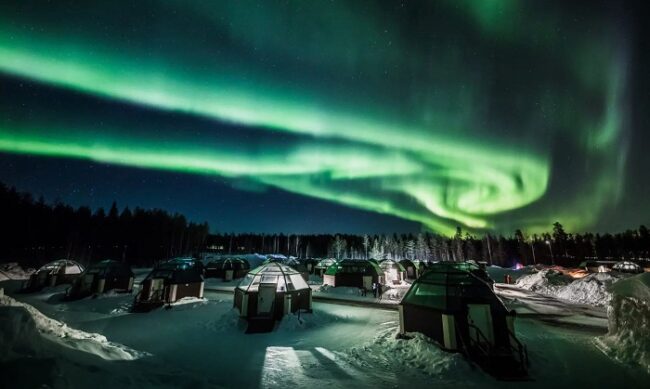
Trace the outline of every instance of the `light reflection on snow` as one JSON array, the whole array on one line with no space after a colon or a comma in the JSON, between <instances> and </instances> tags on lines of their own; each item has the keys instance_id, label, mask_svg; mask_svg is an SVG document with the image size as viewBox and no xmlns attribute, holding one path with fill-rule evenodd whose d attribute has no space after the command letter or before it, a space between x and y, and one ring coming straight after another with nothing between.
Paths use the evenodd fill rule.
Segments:
<instances>
[{"instance_id":1,"label":"light reflection on snow","mask_svg":"<svg viewBox=\"0 0 650 389\"><path fill-rule=\"evenodd\" d=\"M336 359L335 354L328 350L322 347L314 347L316 348L314 349L327 358L333 361Z\"/></svg>"},{"instance_id":2,"label":"light reflection on snow","mask_svg":"<svg viewBox=\"0 0 650 389\"><path fill-rule=\"evenodd\" d=\"M298 376L302 375L302 369L297 355L292 347L268 346L266 350L261 380L261 387L275 387L287 382L289 371L293 376Z\"/></svg>"}]
</instances>

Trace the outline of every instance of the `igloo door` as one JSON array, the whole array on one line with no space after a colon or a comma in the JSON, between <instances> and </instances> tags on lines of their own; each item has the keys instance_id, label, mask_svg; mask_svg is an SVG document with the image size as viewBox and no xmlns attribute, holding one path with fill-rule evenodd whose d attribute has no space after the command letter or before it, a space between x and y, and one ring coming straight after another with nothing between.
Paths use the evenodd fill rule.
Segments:
<instances>
[{"instance_id":1,"label":"igloo door","mask_svg":"<svg viewBox=\"0 0 650 389\"><path fill-rule=\"evenodd\" d=\"M486 341L492 346L494 343L494 334L492 317L490 307L488 304L468 304L468 323L474 327L469 330L470 335L475 341L480 343ZM482 335L478 334L479 331Z\"/></svg>"},{"instance_id":2,"label":"igloo door","mask_svg":"<svg viewBox=\"0 0 650 389\"><path fill-rule=\"evenodd\" d=\"M275 300L275 296L277 287L277 284L273 283L274 284L260 284L258 289L257 310L257 314L264 316L272 314L273 304Z\"/></svg>"},{"instance_id":3,"label":"igloo door","mask_svg":"<svg viewBox=\"0 0 650 389\"><path fill-rule=\"evenodd\" d=\"M415 272L415 268L411 266L408 266L407 268L407 272L408 278L414 279L415 277L416 279Z\"/></svg>"},{"instance_id":4,"label":"igloo door","mask_svg":"<svg viewBox=\"0 0 650 389\"><path fill-rule=\"evenodd\" d=\"M363 276L363 285L366 290L372 290L372 276Z\"/></svg>"}]
</instances>

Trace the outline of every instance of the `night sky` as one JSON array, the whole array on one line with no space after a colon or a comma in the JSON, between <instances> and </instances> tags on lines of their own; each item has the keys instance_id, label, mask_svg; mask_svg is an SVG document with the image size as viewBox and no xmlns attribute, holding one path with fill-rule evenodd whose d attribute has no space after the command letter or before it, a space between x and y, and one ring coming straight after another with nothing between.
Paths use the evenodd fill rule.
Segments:
<instances>
[{"instance_id":1,"label":"night sky","mask_svg":"<svg viewBox=\"0 0 650 389\"><path fill-rule=\"evenodd\" d=\"M168 0L127 2L9 1L0 2L0 181L51 201L60 200L76 206L108 207L114 199L121 206L157 207L186 214L192 220L209 222L214 232L413 232L425 229L450 234L459 226L471 231L548 230L557 219L570 230L616 231L650 222L648 55L644 2L477 0L419 1L242 1L197 2Z\"/></svg>"}]
</instances>

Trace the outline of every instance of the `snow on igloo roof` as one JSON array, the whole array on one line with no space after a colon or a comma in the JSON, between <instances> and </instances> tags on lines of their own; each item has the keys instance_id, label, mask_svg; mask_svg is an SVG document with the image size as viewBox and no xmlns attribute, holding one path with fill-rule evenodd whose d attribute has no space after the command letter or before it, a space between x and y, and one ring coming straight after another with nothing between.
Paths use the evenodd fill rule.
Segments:
<instances>
[{"instance_id":1,"label":"snow on igloo roof","mask_svg":"<svg viewBox=\"0 0 650 389\"><path fill-rule=\"evenodd\" d=\"M613 270L626 272L641 272L643 271L641 267L641 266L636 263L628 261L622 261L613 265L612 268Z\"/></svg>"},{"instance_id":2,"label":"snow on igloo roof","mask_svg":"<svg viewBox=\"0 0 650 389\"><path fill-rule=\"evenodd\" d=\"M324 268L328 267L333 264L337 262L338 261L334 258L326 258L318 261L316 265L318 267L324 267Z\"/></svg>"},{"instance_id":3,"label":"snow on igloo roof","mask_svg":"<svg viewBox=\"0 0 650 389\"><path fill-rule=\"evenodd\" d=\"M79 274L84 271L84 267L80 264L75 261L65 259L61 259L46 264L40 268L37 272L45 272L54 273L59 272L61 268L65 268L64 274Z\"/></svg>"},{"instance_id":4,"label":"snow on igloo roof","mask_svg":"<svg viewBox=\"0 0 650 389\"><path fill-rule=\"evenodd\" d=\"M396 270L401 272L405 271L405 270L404 266L400 263L392 259L385 259L380 262L379 265L384 271L392 269L396 269Z\"/></svg>"},{"instance_id":5,"label":"snow on igloo roof","mask_svg":"<svg viewBox=\"0 0 650 389\"><path fill-rule=\"evenodd\" d=\"M270 262L251 270L239 284L237 288L247 291L257 291L259 284L277 284L277 291L291 291L305 289L309 289L308 285L299 272L289 266L275 262Z\"/></svg>"}]
</instances>

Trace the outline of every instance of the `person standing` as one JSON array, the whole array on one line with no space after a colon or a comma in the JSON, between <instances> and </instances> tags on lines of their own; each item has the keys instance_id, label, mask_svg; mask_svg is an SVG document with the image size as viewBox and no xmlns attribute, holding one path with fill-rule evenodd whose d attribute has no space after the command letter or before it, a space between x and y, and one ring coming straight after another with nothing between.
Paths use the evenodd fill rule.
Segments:
<instances>
[{"instance_id":1,"label":"person standing","mask_svg":"<svg viewBox=\"0 0 650 389\"><path fill-rule=\"evenodd\" d=\"M372 284L373 294L374 298L377 298L377 283L373 282Z\"/></svg>"},{"instance_id":2,"label":"person standing","mask_svg":"<svg viewBox=\"0 0 650 389\"><path fill-rule=\"evenodd\" d=\"M377 294L380 301L382 298L382 285L379 283L377 283Z\"/></svg>"}]
</instances>

